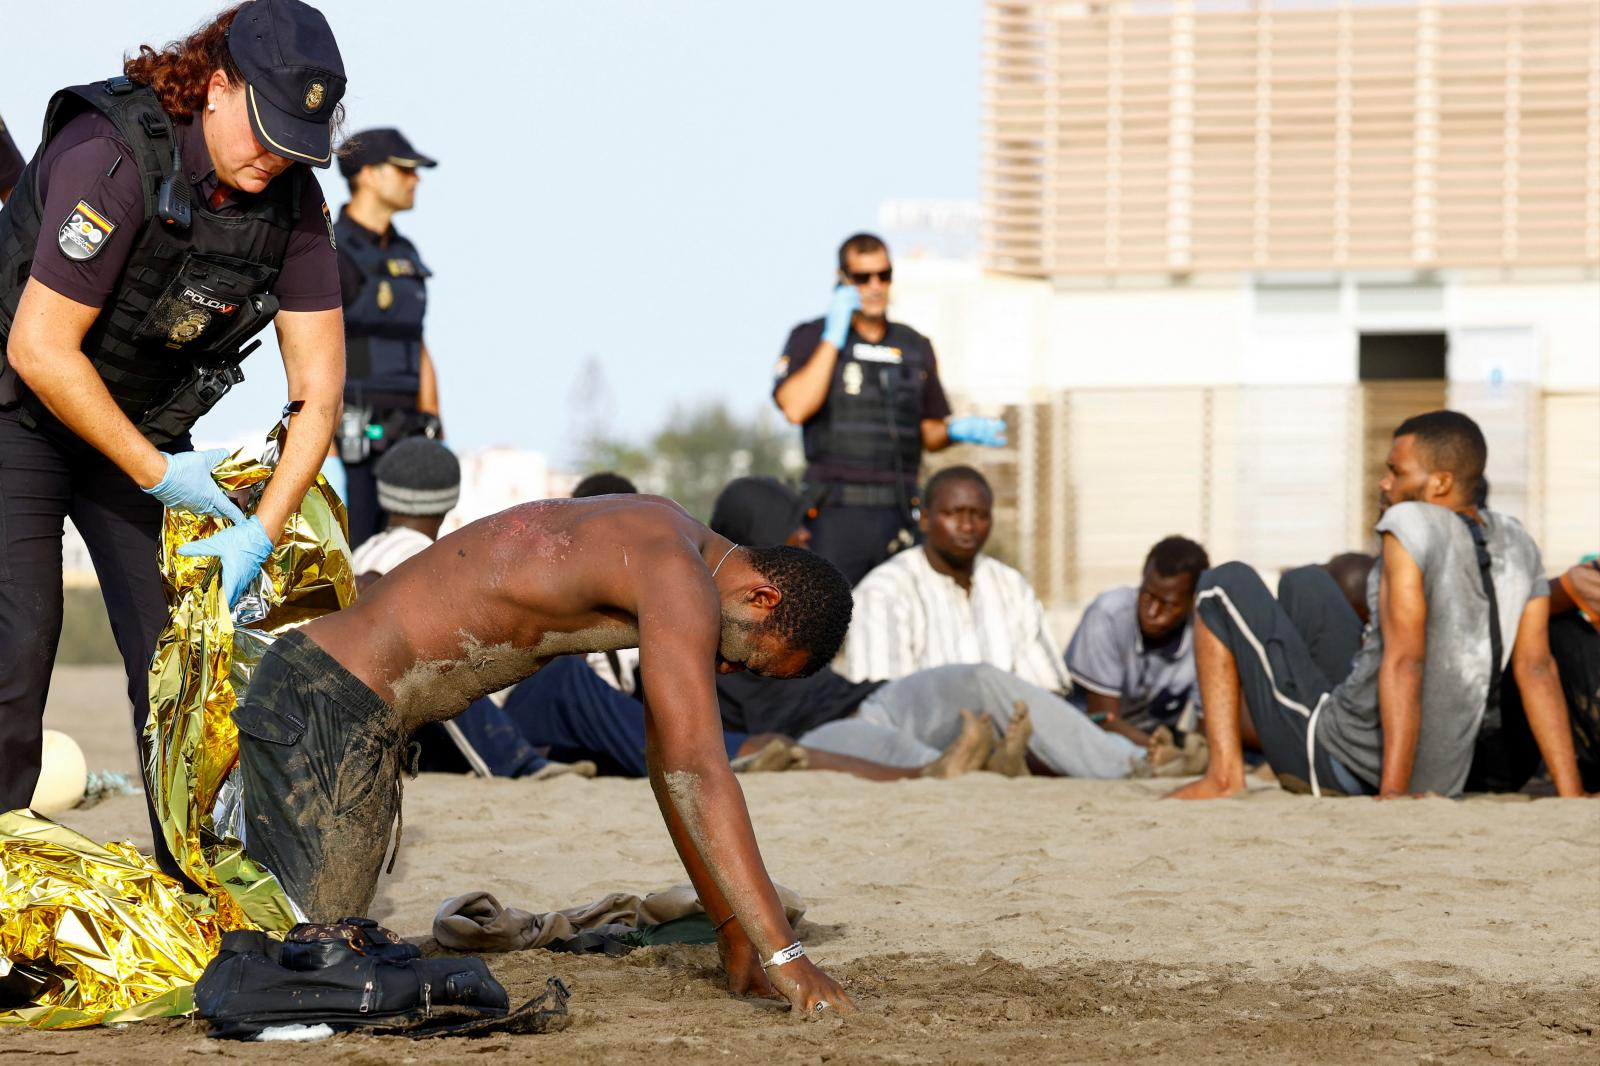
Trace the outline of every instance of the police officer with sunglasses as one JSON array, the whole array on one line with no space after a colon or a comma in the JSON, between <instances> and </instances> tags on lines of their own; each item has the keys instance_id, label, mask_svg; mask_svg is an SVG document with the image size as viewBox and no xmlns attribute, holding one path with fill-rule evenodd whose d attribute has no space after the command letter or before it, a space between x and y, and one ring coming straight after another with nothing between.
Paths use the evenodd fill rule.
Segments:
<instances>
[{"instance_id":1,"label":"police officer with sunglasses","mask_svg":"<svg viewBox=\"0 0 1600 1066\"><path fill-rule=\"evenodd\" d=\"M893 271L887 246L873 234L859 233L847 238L839 248L837 284L826 316L794 327L778 363L773 397L786 418L802 427L813 550L835 564L853 584L893 553L916 541L919 471L924 451L937 451L957 442L1003 447L1006 429L1002 420L972 416L952 418L930 341L911 327L886 318Z\"/></svg>"}]
</instances>

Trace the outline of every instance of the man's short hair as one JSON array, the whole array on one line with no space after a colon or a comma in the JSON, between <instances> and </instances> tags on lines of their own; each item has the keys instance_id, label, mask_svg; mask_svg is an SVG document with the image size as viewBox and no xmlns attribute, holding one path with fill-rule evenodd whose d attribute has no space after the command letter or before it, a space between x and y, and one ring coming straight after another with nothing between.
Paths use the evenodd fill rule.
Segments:
<instances>
[{"instance_id":1,"label":"man's short hair","mask_svg":"<svg viewBox=\"0 0 1600 1066\"><path fill-rule=\"evenodd\" d=\"M1210 567L1207 552L1198 542L1174 534L1163 539L1151 548L1145 560L1145 569L1153 569L1157 576L1170 577L1187 573L1196 585L1202 573Z\"/></svg>"},{"instance_id":2,"label":"man's short hair","mask_svg":"<svg viewBox=\"0 0 1600 1066\"><path fill-rule=\"evenodd\" d=\"M887 254L889 249L882 239L871 233L859 232L848 237L840 246L838 252L838 266L841 271L848 271L847 254L866 255L881 251Z\"/></svg>"},{"instance_id":3,"label":"man's short hair","mask_svg":"<svg viewBox=\"0 0 1600 1066\"><path fill-rule=\"evenodd\" d=\"M795 547L779 545L766 547L747 547L743 549L752 566L763 578L781 591L784 596L762 628L777 632L791 648L807 650L809 658L801 676L809 676L829 664L837 654L849 627L853 602L850 583L838 569L820 555Z\"/></svg>"},{"instance_id":4,"label":"man's short hair","mask_svg":"<svg viewBox=\"0 0 1600 1066\"><path fill-rule=\"evenodd\" d=\"M1478 424L1465 414L1449 410L1439 410L1409 417L1394 432L1394 438L1406 435L1414 435L1423 452L1423 458L1431 471L1447 470L1452 473L1467 499L1474 501L1478 499L1487 459L1487 444Z\"/></svg>"},{"instance_id":5,"label":"man's short hair","mask_svg":"<svg viewBox=\"0 0 1600 1066\"><path fill-rule=\"evenodd\" d=\"M993 501L993 490L984 475L975 468L965 465L955 465L939 470L928 479L923 491L923 506L932 509L938 490L948 483L959 481L971 481L981 486Z\"/></svg>"},{"instance_id":6,"label":"man's short hair","mask_svg":"<svg viewBox=\"0 0 1600 1066\"><path fill-rule=\"evenodd\" d=\"M575 499L610 494L637 494L638 490L634 483L623 475L608 471L592 473L580 480L571 493L571 498Z\"/></svg>"}]
</instances>

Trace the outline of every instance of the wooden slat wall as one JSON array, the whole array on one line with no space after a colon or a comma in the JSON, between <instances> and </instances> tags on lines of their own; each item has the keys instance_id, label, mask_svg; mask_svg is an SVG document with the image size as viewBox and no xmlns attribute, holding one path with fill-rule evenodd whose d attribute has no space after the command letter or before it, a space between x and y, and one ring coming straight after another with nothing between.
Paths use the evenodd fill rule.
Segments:
<instances>
[{"instance_id":1,"label":"wooden slat wall","mask_svg":"<svg viewBox=\"0 0 1600 1066\"><path fill-rule=\"evenodd\" d=\"M1163 5L1119 0L1090 4L988 0L985 35L984 259L990 269L1033 276L1221 270L1563 266L1600 264L1600 5L1591 0L1353 6L1346 0L1235 11L1199 10L1188 0Z\"/></svg>"}]
</instances>

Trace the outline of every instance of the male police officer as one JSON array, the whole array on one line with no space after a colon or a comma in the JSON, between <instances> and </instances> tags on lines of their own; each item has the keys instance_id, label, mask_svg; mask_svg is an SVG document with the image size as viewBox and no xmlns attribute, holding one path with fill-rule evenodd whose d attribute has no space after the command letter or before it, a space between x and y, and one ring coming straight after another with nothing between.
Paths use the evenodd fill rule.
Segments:
<instances>
[{"instance_id":1,"label":"male police officer","mask_svg":"<svg viewBox=\"0 0 1600 1066\"><path fill-rule=\"evenodd\" d=\"M887 246L876 236L861 232L848 238L839 249L838 285L826 317L795 326L779 361L773 396L788 421L802 425L809 495L818 511L811 523L812 549L834 563L854 585L871 569L915 539L916 488L923 451L938 451L957 441L997 446L1005 444L1003 421L976 417L952 418L930 342L913 328L886 318L892 272Z\"/></svg>"},{"instance_id":2,"label":"male police officer","mask_svg":"<svg viewBox=\"0 0 1600 1066\"><path fill-rule=\"evenodd\" d=\"M396 441L412 436L441 437L436 376L423 336L428 271L411 241L393 229L393 215L413 208L420 168L436 166L436 161L417 152L400 131L386 127L353 134L343 151L340 166L353 196L335 224L346 335L345 407L336 443L347 476L346 495L352 548L384 528L385 517L378 503L373 469L377 456Z\"/></svg>"}]
</instances>

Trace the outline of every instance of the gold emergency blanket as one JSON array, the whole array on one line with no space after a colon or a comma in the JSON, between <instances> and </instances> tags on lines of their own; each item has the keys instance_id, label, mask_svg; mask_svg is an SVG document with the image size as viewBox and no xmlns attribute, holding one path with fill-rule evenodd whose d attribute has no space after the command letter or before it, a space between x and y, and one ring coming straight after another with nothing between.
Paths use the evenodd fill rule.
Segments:
<instances>
[{"instance_id":1,"label":"gold emergency blanket","mask_svg":"<svg viewBox=\"0 0 1600 1066\"><path fill-rule=\"evenodd\" d=\"M0 816L0 991L14 991L25 980L35 987L27 1007L0 1012L0 1023L62 1028L189 1013L193 984L213 956L222 931L254 928L284 933L299 919L273 876L246 856L234 830L240 799L229 777L237 762L237 733L230 716L262 654L277 634L352 603L355 593L343 504L320 475L290 519L270 558L230 615L216 559L179 556L176 548L221 530L221 519L168 510L159 555L172 616L158 642L150 673L151 714L142 741L145 774L167 843L180 866L204 894L188 894L127 843L101 845L25 810ZM277 458L288 418L273 431L261 460L232 455L212 472L228 492L249 490L244 510L252 514Z\"/></svg>"},{"instance_id":2,"label":"gold emergency blanket","mask_svg":"<svg viewBox=\"0 0 1600 1066\"><path fill-rule=\"evenodd\" d=\"M192 985L216 951L221 933L207 898L185 894L179 883L160 873L155 863L124 842L99 845L75 832L25 809L0 815L0 980L18 995L28 994L30 1004L0 1015L0 1022L52 1029L107 1024L188 1013L192 1008Z\"/></svg>"}]
</instances>

